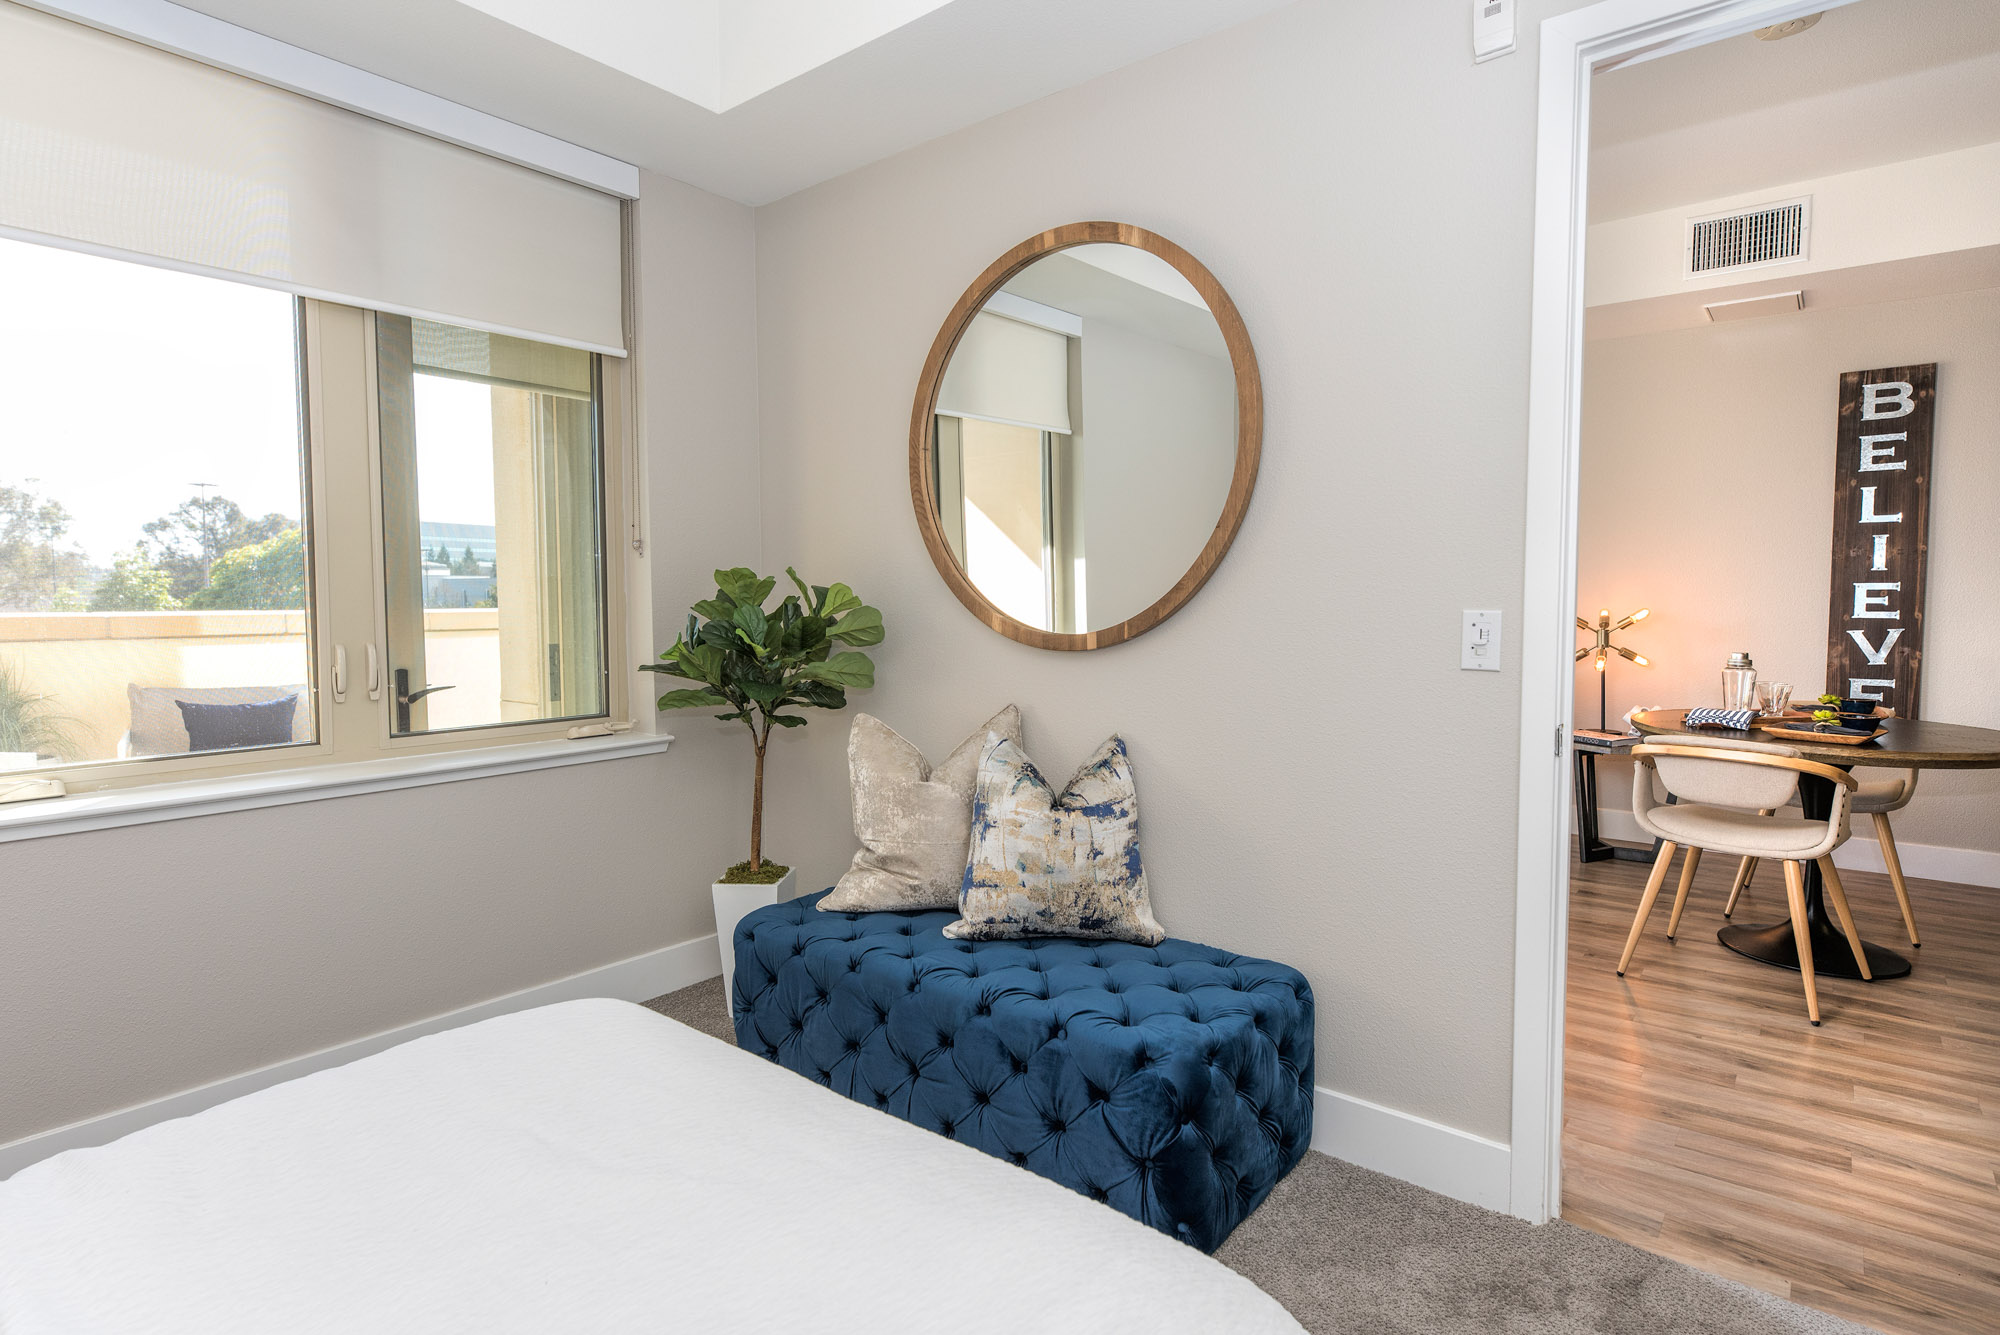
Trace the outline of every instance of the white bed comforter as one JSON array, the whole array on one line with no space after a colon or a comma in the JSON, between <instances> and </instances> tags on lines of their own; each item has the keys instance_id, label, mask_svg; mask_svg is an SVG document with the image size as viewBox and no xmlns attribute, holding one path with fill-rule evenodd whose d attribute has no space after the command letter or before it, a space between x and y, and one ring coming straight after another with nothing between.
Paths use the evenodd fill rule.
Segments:
<instances>
[{"instance_id":1,"label":"white bed comforter","mask_svg":"<svg viewBox=\"0 0 2000 1335\"><path fill-rule=\"evenodd\" d=\"M703 1332L1150 1335L1253 1335L1301 1329L1273 1300L1216 1261L1056 1184L861 1105L633 1004L592 999L513 1014L434 1036L135 1133L107 1147L61 1153L0 1183L0 1331L8 1335L312 1335L316 1333Z\"/></svg>"}]
</instances>

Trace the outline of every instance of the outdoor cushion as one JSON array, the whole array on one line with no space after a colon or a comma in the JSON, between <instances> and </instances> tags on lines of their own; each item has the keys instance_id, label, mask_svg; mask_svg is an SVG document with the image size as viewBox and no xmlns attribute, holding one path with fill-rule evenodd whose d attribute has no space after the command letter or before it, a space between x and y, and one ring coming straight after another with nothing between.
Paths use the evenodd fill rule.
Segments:
<instances>
[{"instance_id":1,"label":"outdoor cushion","mask_svg":"<svg viewBox=\"0 0 2000 1335\"><path fill-rule=\"evenodd\" d=\"M1303 1155L1311 1139L1314 1078L1312 992L1303 975L1286 966L1172 938L1155 945L1056 939L962 943L943 936L951 912L820 913L813 895L755 910L736 927L732 1008L739 1045L855 1099L1054 1179L1205 1251L1213 1251Z\"/></svg>"}]
</instances>

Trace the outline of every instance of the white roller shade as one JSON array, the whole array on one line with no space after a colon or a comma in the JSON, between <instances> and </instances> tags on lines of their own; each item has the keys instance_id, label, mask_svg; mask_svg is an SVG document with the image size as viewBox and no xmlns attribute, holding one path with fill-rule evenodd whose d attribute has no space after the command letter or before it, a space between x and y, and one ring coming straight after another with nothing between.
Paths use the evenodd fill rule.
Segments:
<instances>
[{"instance_id":1,"label":"white roller shade","mask_svg":"<svg viewBox=\"0 0 2000 1335\"><path fill-rule=\"evenodd\" d=\"M953 353L940 387L937 410L940 414L1022 425L1065 434L1070 432L1067 338L1060 333L983 311L975 316Z\"/></svg>"},{"instance_id":2,"label":"white roller shade","mask_svg":"<svg viewBox=\"0 0 2000 1335\"><path fill-rule=\"evenodd\" d=\"M236 278L305 295L612 353L623 353L620 208L611 196L167 53L0 0L0 227L21 236Z\"/></svg>"}]
</instances>

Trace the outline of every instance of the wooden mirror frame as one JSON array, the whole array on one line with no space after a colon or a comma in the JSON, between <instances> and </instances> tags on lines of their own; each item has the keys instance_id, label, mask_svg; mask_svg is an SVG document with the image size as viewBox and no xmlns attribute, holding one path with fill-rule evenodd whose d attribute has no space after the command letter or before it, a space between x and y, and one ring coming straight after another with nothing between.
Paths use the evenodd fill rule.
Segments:
<instances>
[{"instance_id":1,"label":"wooden mirror frame","mask_svg":"<svg viewBox=\"0 0 2000 1335\"><path fill-rule=\"evenodd\" d=\"M1261 382L1252 345L1237 307L1207 268L1176 244L1150 231L1124 223L1093 221L1068 224L1037 234L1008 251L981 274L952 307L926 359L914 402L910 438L910 488L920 530L933 563L951 591L972 614L996 632L1036 648L1071 651L1091 650L1118 644L1150 630L1178 611L1208 580L1232 544L1247 509L1260 463L1263 414ZM1010 279L1041 257L1076 246L1107 243L1128 245L1150 252L1172 265L1202 296L1223 334L1235 376L1237 417L1236 453L1231 485L1214 530L1188 570L1159 600L1126 620L1103 629L1076 633L1053 632L1030 626L1000 610L973 585L951 551L942 528L934 485L934 418L945 367L972 319Z\"/></svg>"}]
</instances>

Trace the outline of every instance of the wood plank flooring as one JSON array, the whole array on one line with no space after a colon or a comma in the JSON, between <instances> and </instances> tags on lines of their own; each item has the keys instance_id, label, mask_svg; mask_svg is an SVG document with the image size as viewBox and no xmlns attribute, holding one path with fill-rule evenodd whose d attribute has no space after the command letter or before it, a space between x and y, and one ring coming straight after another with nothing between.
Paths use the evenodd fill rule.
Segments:
<instances>
[{"instance_id":1,"label":"wood plank flooring","mask_svg":"<svg viewBox=\"0 0 2000 1335\"><path fill-rule=\"evenodd\" d=\"M2000 1332L2000 890L1910 880L1923 948L1911 952L1886 876L1842 873L1863 937L1913 958L1911 977L1877 984L1820 977L1823 1027L1808 1024L1799 976L1735 956L1715 940L1734 860L1703 859L1676 943L1664 939L1671 893L1662 896L1625 979L1614 972L1648 870L1644 863L1573 864L1568 983L1562 1215L1573 1224L1896 1335L1973 1335ZM1786 918L1783 878L1766 864L1733 919L1758 925Z\"/></svg>"}]
</instances>

